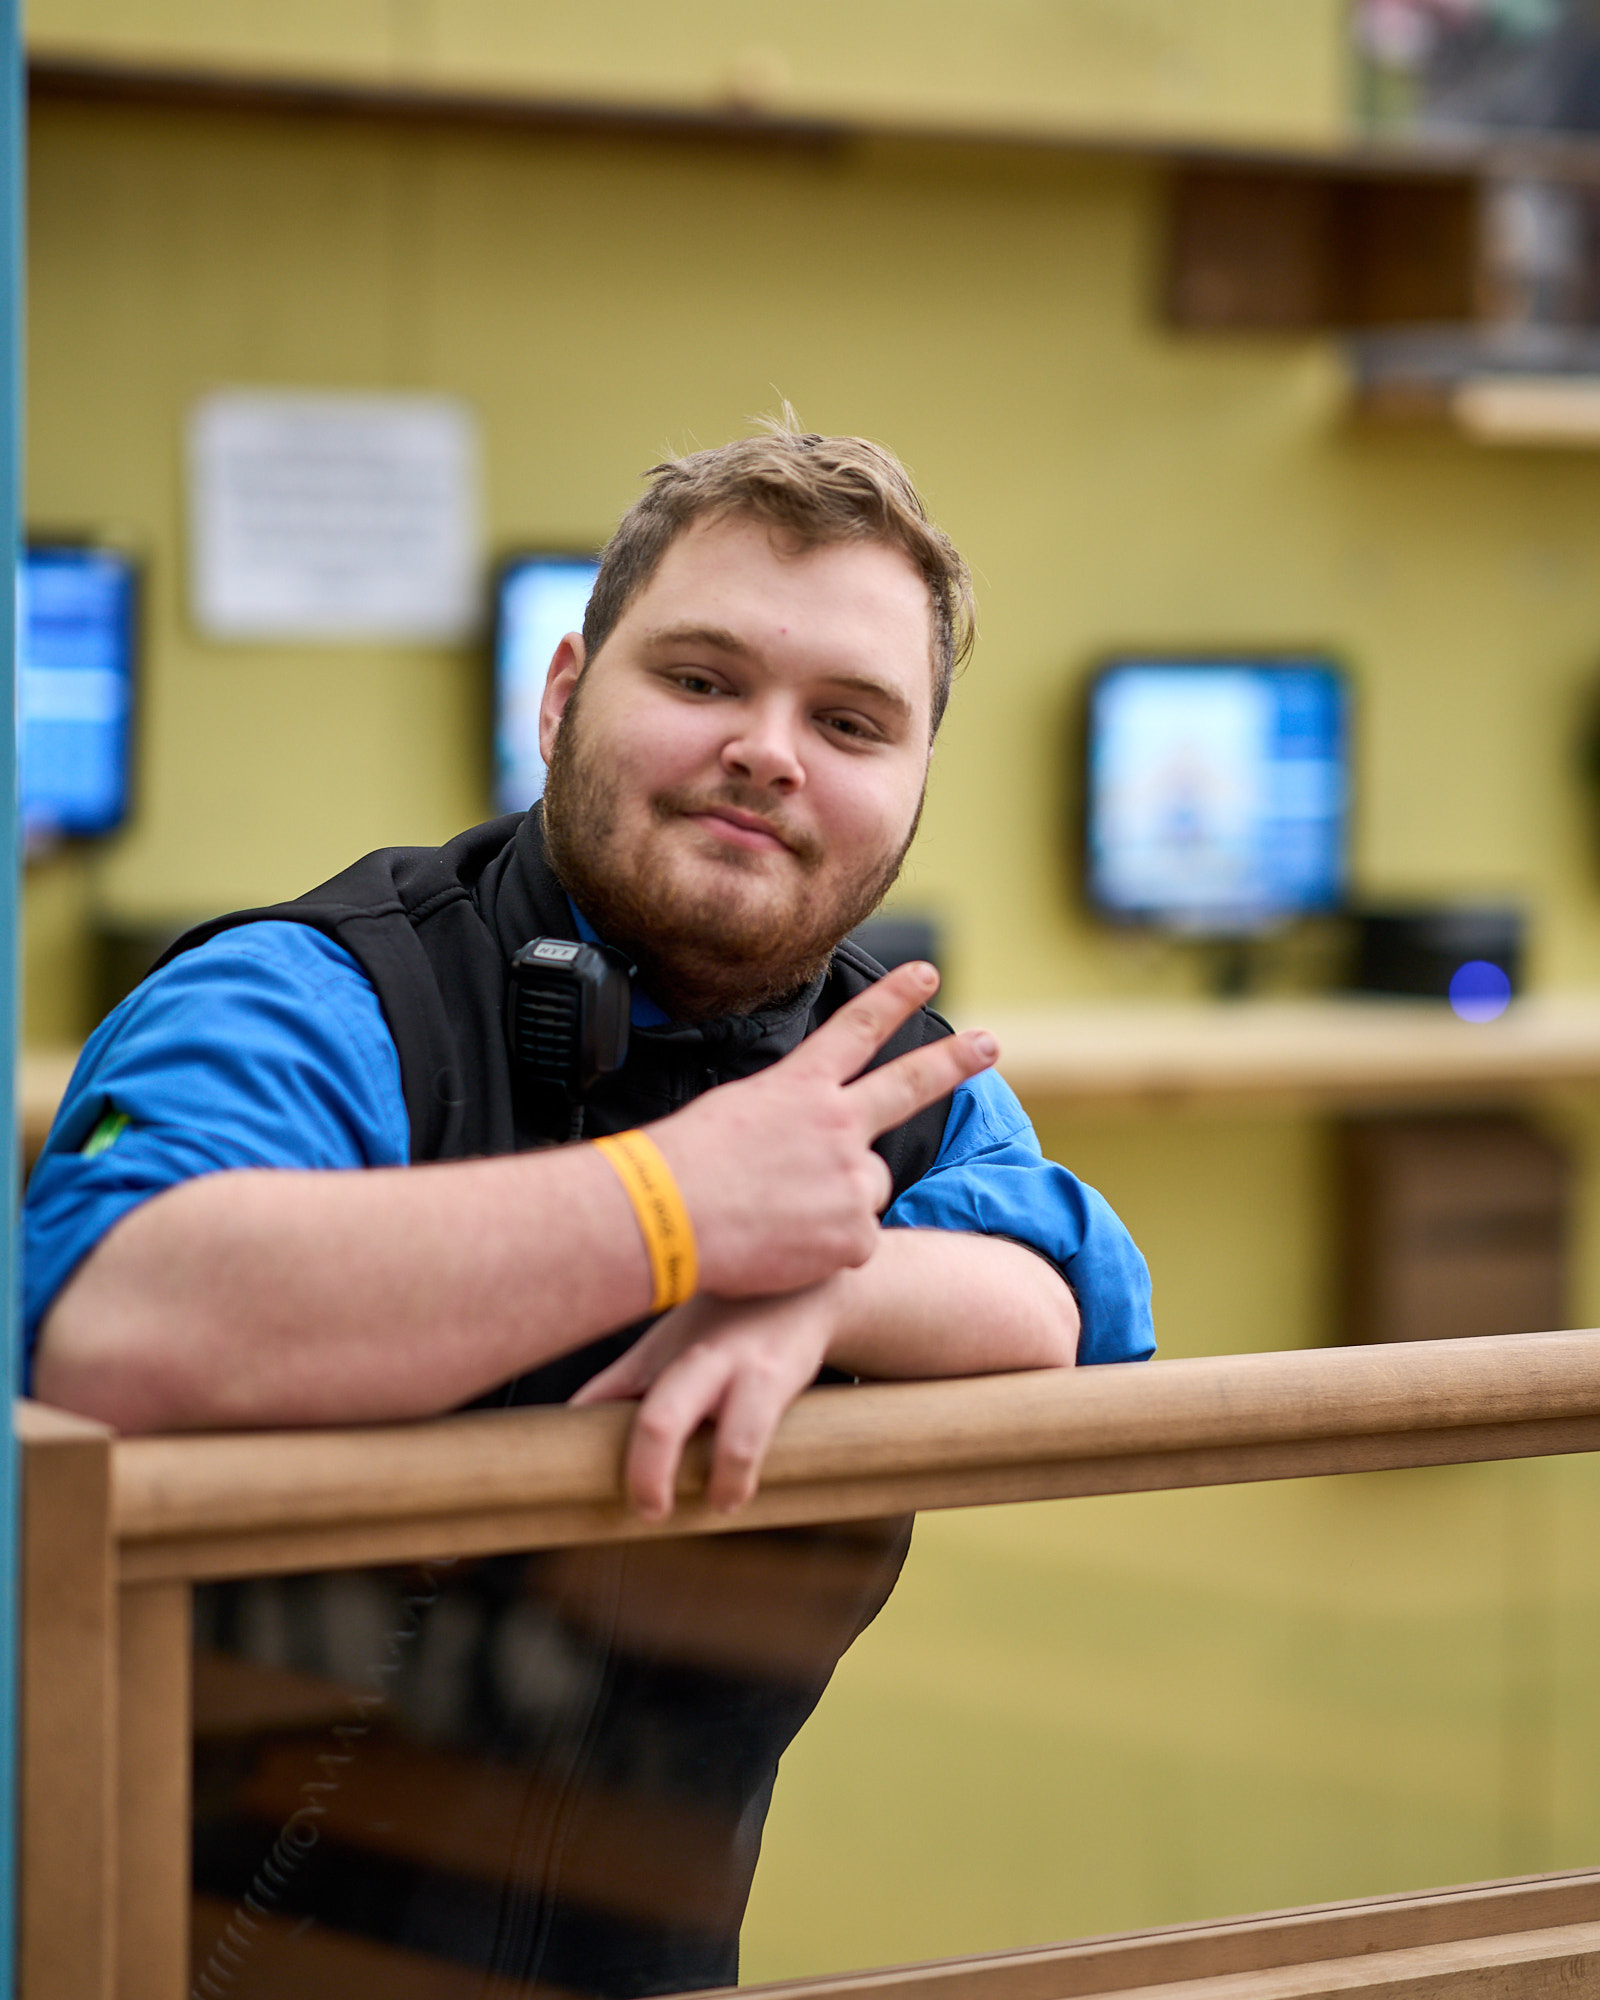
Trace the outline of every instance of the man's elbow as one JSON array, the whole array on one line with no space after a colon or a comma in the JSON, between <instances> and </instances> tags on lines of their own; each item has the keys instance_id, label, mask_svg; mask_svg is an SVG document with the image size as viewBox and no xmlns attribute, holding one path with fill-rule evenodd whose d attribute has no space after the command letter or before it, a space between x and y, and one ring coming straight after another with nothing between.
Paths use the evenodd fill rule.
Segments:
<instances>
[{"instance_id":1,"label":"man's elbow","mask_svg":"<svg viewBox=\"0 0 1600 2000\"><path fill-rule=\"evenodd\" d=\"M1052 1307L1044 1333L1048 1357L1042 1365L1056 1367L1068 1367L1076 1365L1082 1328L1080 1309L1075 1294L1063 1278L1051 1303Z\"/></svg>"},{"instance_id":2,"label":"man's elbow","mask_svg":"<svg viewBox=\"0 0 1600 2000\"><path fill-rule=\"evenodd\" d=\"M1018 1268L1025 1272L1029 1290L1027 1329L1030 1359L1022 1365L1038 1368L1070 1367L1076 1365L1081 1334L1081 1314L1076 1294L1057 1266L1028 1251L1026 1264Z\"/></svg>"},{"instance_id":3,"label":"man's elbow","mask_svg":"<svg viewBox=\"0 0 1600 2000\"><path fill-rule=\"evenodd\" d=\"M32 1370L32 1394L40 1401L107 1424L122 1433L155 1432L203 1426L207 1419L171 1345L124 1307L100 1297L87 1266L62 1291L41 1324Z\"/></svg>"},{"instance_id":4,"label":"man's elbow","mask_svg":"<svg viewBox=\"0 0 1600 2000\"><path fill-rule=\"evenodd\" d=\"M1057 1262L1024 1243L995 1237L981 1237L985 1294L991 1306L1000 1308L993 1323L997 1346L989 1367L1010 1372L1075 1366L1081 1334L1081 1315L1076 1295Z\"/></svg>"}]
</instances>

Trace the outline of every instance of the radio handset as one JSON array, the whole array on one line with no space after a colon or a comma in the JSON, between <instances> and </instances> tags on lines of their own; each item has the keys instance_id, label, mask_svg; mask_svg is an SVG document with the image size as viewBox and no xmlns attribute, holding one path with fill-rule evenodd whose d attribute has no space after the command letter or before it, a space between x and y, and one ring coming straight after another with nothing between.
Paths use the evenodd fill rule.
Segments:
<instances>
[{"instance_id":1,"label":"radio handset","mask_svg":"<svg viewBox=\"0 0 1600 2000\"><path fill-rule=\"evenodd\" d=\"M575 1109L570 1138L581 1137L583 1099L599 1079L621 1068L627 1057L630 1035L632 966L610 947L554 938L535 938L524 944L511 959L507 1029L513 1062L522 1078L538 1087L560 1092Z\"/></svg>"}]
</instances>

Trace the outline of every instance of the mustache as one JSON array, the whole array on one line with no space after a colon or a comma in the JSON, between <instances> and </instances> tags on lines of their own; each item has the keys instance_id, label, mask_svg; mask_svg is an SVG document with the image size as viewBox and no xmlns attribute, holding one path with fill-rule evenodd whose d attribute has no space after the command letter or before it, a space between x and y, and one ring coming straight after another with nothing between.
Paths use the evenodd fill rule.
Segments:
<instances>
[{"instance_id":1,"label":"mustache","mask_svg":"<svg viewBox=\"0 0 1600 2000\"><path fill-rule=\"evenodd\" d=\"M762 828L785 846L805 865L814 866L822 857L821 843L813 836L789 822L785 817L772 811L770 800L754 789L731 784L710 792L699 792L686 788L657 794L651 804L656 820L695 815L729 808L756 819Z\"/></svg>"}]
</instances>

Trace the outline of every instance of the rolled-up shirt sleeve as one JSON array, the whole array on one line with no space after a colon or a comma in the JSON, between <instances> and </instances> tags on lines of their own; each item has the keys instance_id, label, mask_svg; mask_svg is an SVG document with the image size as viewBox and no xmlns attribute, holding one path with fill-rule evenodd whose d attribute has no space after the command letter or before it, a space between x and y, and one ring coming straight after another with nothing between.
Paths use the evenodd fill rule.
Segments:
<instances>
[{"instance_id":1,"label":"rolled-up shirt sleeve","mask_svg":"<svg viewBox=\"0 0 1600 2000\"><path fill-rule=\"evenodd\" d=\"M1053 1264L1072 1289L1080 1310L1079 1364L1144 1360L1155 1352L1148 1268L1127 1230L1103 1197L1064 1167L1044 1157L1031 1124L1015 1096L999 1076L991 1070L962 1084L955 1093L935 1166L891 1205L884 1226L945 1229L1007 1238L1037 1252Z\"/></svg>"}]
</instances>

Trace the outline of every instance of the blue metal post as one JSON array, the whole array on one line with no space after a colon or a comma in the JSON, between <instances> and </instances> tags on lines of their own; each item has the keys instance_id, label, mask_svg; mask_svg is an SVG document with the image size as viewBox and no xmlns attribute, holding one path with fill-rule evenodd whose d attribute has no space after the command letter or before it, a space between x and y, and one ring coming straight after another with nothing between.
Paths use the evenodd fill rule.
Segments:
<instances>
[{"instance_id":1,"label":"blue metal post","mask_svg":"<svg viewBox=\"0 0 1600 2000\"><path fill-rule=\"evenodd\" d=\"M0 1645L0 1992L9 2000L15 1989L16 1937L16 1757L18 1480L16 1448L8 1408L20 1385L16 1210L19 1153L16 1098L19 889L19 857L16 728L0 732L9 747L0 752L0 1324L7 1358L5 1419L0 1422L0 1629L5 1635ZM19 0L0 0L0 713L16 717L16 588L19 545L22 402L24 96Z\"/></svg>"}]
</instances>

